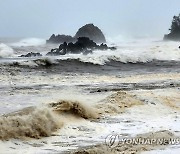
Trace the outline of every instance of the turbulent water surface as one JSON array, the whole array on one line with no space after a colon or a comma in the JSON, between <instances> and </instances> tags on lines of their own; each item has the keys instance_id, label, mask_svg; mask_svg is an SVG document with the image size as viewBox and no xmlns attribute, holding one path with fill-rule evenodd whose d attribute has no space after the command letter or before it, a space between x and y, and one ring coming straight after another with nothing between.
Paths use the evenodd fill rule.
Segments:
<instances>
[{"instance_id":1,"label":"turbulent water surface","mask_svg":"<svg viewBox=\"0 0 180 154\"><path fill-rule=\"evenodd\" d=\"M137 138L139 136L149 138L179 138L180 123L179 118L180 104L180 51L178 42L166 42L150 40L134 40L116 43L117 50L113 51L95 51L91 54L86 55L76 54L72 54L50 57L45 55L51 49L59 45L46 45L44 40L35 38L25 39L3 39L0 39L0 88L0 147L3 153L83 153L129 153L133 152L138 153L176 153L180 148L179 144L172 144L168 142L166 147L158 144L146 145L130 145L124 144L113 148L109 147L105 144L106 136L114 134L118 134L123 138L133 137ZM20 58L20 54L26 54L29 52L39 52L43 55L42 57Z\"/></svg>"}]
</instances>

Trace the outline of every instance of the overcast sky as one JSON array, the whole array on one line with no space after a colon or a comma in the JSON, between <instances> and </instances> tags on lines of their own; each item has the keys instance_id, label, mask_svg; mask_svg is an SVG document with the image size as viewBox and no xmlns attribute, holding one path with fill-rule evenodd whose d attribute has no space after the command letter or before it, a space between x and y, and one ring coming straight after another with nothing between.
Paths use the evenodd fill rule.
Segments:
<instances>
[{"instance_id":1,"label":"overcast sky","mask_svg":"<svg viewBox=\"0 0 180 154\"><path fill-rule=\"evenodd\" d=\"M0 37L49 37L52 33L59 34L57 33L64 34L63 33L67 34L74 35L78 28L87 23L93 23L102 29L103 32L108 36L113 37L119 35L128 36L132 36L134 37L139 36L159 37L165 33L167 33L170 26L173 15L178 15L180 12L180 0L0 0Z\"/></svg>"}]
</instances>

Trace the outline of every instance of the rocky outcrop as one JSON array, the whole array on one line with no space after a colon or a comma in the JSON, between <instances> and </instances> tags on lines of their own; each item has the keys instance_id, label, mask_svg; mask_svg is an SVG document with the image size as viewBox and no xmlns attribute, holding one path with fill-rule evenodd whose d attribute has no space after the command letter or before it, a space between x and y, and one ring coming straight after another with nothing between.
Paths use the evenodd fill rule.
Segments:
<instances>
[{"instance_id":1,"label":"rocky outcrop","mask_svg":"<svg viewBox=\"0 0 180 154\"><path fill-rule=\"evenodd\" d=\"M77 32L74 37L73 37L69 35L56 35L54 34L45 42L50 43L58 44L66 42L67 43L73 42L73 43L77 41L77 38L82 37L87 37L94 41L96 43L105 43L106 41L105 37L101 30L96 26L95 26L92 24L86 24L86 25L80 28Z\"/></svg>"},{"instance_id":2,"label":"rocky outcrop","mask_svg":"<svg viewBox=\"0 0 180 154\"><path fill-rule=\"evenodd\" d=\"M74 42L77 40L75 38L69 35L56 35L54 34L49 38L50 39L45 42L48 43L52 43L57 44L65 42L69 43L70 42Z\"/></svg>"},{"instance_id":3,"label":"rocky outcrop","mask_svg":"<svg viewBox=\"0 0 180 154\"><path fill-rule=\"evenodd\" d=\"M113 47L109 47L105 44L102 43L101 45L97 45L93 40L91 40L87 37L79 37L75 43L72 42L68 43L65 42L59 46L59 48L52 49L51 51L46 54L49 56L53 56L64 55L68 53L77 54L82 53L86 55L92 53L93 50L106 50L111 49L109 50L114 50L117 48Z\"/></svg>"},{"instance_id":4,"label":"rocky outcrop","mask_svg":"<svg viewBox=\"0 0 180 154\"><path fill-rule=\"evenodd\" d=\"M43 55L39 53L35 53L32 52L28 53L29 54L18 56L21 57L39 57Z\"/></svg>"},{"instance_id":5,"label":"rocky outcrop","mask_svg":"<svg viewBox=\"0 0 180 154\"><path fill-rule=\"evenodd\" d=\"M179 16L174 16L173 19L171 26L170 30L169 28L170 32L171 33L164 35L164 40L165 40L180 41L180 13Z\"/></svg>"},{"instance_id":6,"label":"rocky outcrop","mask_svg":"<svg viewBox=\"0 0 180 154\"><path fill-rule=\"evenodd\" d=\"M106 41L105 37L101 30L96 26L95 26L92 24L86 24L85 26L81 27L78 31L75 36L75 38L83 37L87 37L97 43L105 43Z\"/></svg>"}]
</instances>

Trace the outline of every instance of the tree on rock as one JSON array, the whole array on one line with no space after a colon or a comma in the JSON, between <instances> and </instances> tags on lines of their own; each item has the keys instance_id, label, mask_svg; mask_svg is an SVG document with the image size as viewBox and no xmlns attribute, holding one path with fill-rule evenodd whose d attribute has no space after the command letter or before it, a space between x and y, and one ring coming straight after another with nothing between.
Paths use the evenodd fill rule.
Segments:
<instances>
[{"instance_id":1,"label":"tree on rock","mask_svg":"<svg viewBox=\"0 0 180 154\"><path fill-rule=\"evenodd\" d=\"M170 30L169 28L170 32L170 33L164 36L164 40L169 40L180 41L180 13L179 16L174 16L173 19L171 26Z\"/></svg>"}]
</instances>

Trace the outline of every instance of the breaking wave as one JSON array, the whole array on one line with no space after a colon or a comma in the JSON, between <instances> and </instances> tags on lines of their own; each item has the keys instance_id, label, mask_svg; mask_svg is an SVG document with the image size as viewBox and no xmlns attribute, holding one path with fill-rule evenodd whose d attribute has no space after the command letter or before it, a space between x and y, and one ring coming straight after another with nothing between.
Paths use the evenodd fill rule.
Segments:
<instances>
[{"instance_id":1,"label":"breaking wave","mask_svg":"<svg viewBox=\"0 0 180 154\"><path fill-rule=\"evenodd\" d=\"M98 119L101 115L108 114L115 114L123 112L125 108L128 108L134 105L138 105L143 104L139 101L129 94L125 92L118 92L104 99L96 105L92 106L84 102L75 101L67 100L60 100L56 102L49 103L45 105L41 106L24 108L24 109L11 113L4 115L0 116L0 140L7 140L13 138L19 138L24 139L22 138L28 137L38 139L42 137L46 137L51 136L54 131L63 127L63 124L69 122L71 117L65 115L70 115L74 117L80 117L86 119Z\"/></svg>"},{"instance_id":2,"label":"breaking wave","mask_svg":"<svg viewBox=\"0 0 180 154\"><path fill-rule=\"evenodd\" d=\"M90 107L88 104L82 103L77 101L73 101L63 100L64 101L60 101L56 103L51 103L50 106L54 108L52 109L57 112L68 112L73 114L78 115L83 118L88 119L93 119L91 118L97 119L99 117L98 113L95 108Z\"/></svg>"},{"instance_id":3,"label":"breaking wave","mask_svg":"<svg viewBox=\"0 0 180 154\"><path fill-rule=\"evenodd\" d=\"M66 58L73 59L78 59L79 61L93 63L93 64L104 65L109 62L112 61L116 61L124 63L147 63L155 60L164 61L180 61L180 51L177 46L173 45L169 47L168 45L166 46L160 46L156 45L158 46L138 47L131 46L127 47L118 47L118 49L114 51L109 51L111 50L105 51L94 51L93 54L85 55L71 55L63 56L59 59L68 59Z\"/></svg>"},{"instance_id":4,"label":"breaking wave","mask_svg":"<svg viewBox=\"0 0 180 154\"><path fill-rule=\"evenodd\" d=\"M0 140L7 140L13 138L22 138L27 137L34 138L38 139L38 138L51 136L52 133L63 126L63 123L67 122L69 120L63 120L62 115L66 114L70 114L87 119L98 118L98 115L95 109L83 103L75 101L69 101L63 100L55 103L51 103L43 107L30 107L16 112L1 116L0 119Z\"/></svg>"},{"instance_id":5,"label":"breaking wave","mask_svg":"<svg viewBox=\"0 0 180 154\"><path fill-rule=\"evenodd\" d=\"M48 65L53 61L52 65L53 64L67 62L68 65L71 62L75 62L79 64L86 64L101 65L105 65L107 64L111 66L112 62L117 62L125 64L128 63L136 64L139 63L150 63L154 61L180 61L180 53L179 44L176 42L155 42L149 41L151 42L145 41L147 42L141 42L135 41L137 42L133 42L121 44L116 48L118 49L113 51L109 50L105 51L100 51L96 50L91 54L86 55L80 54L69 54L57 56L52 56L48 57L46 56L33 58L20 58L16 60L17 62L21 63L21 62L25 63L25 61L31 61L30 65L31 64L33 63L38 66L41 65L46 65L46 61ZM39 52L43 54L44 55L54 47L43 46L43 48L39 46L31 48L32 47L25 47L28 52ZM43 40L34 39L30 39L30 41L27 39L28 40L20 41L20 44L15 44L18 45L23 45L27 46L32 45L39 45L45 43ZM23 47L21 47L17 49L16 50L20 51ZM30 62L26 63L27 64Z\"/></svg>"},{"instance_id":6,"label":"breaking wave","mask_svg":"<svg viewBox=\"0 0 180 154\"><path fill-rule=\"evenodd\" d=\"M157 70L157 68L161 68L163 69L172 67L176 68L173 70L175 70L179 69L180 63L180 61L174 61L154 60L146 62L131 62L133 61L127 62L122 62L118 60L114 59L108 60L102 64L94 63L90 60L86 61L81 61L83 60L79 58L75 59L68 58L66 59L57 59L53 57L43 57L39 58L35 57L36 58L19 58L21 59L15 58L13 61L13 58L5 59L1 59L0 64L0 66L5 66L9 67L12 66L26 68L38 68L36 69L43 68L53 68L58 70L56 71L61 71L74 72L78 71L89 72L96 71L96 69L103 71L108 71L109 69L114 70L127 71L127 70L131 71L134 70L142 68L141 69L141 70L145 69L145 71L152 71L151 67L153 70Z\"/></svg>"},{"instance_id":7,"label":"breaking wave","mask_svg":"<svg viewBox=\"0 0 180 154\"><path fill-rule=\"evenodd\" d=\"M4 58L12 56L14 51L12 51L14 50L5 44L1 43L0 44L0 58Z\"/></svg>"},{"instance_id":8,"label":"breaking wave","mask_svg":"<svg viewBox=\"0 0 180 154\"><path fill-rule=\"evenodd\" d=\"M12 44L12 46L19 47L23 47L34 46L38 46L45 45L46 41L44 39L34 38L25 38L27 39L23 39L18 42Z\"/></svg>"},{"instance_id":9,"label":"breaking wave","mask_svg":"<svg viewBox=\"0 0 180 154\"><path fill-rule=\"evenodd\" d=\"M180 54L179 43L177 42L169 42L155 41L149 40L151 41L146 40L142 41L143 40L135 40L130 42L118 43L118 45L117 50L112 51L110 50L103 51L97 50L92 52L94 53L86 55L80 54L70 54L58 57L58 59L63 60L70 60L70 59L79 61L89 63L100 65L104 65L112 61L114 61L124 63L146 63L151 62L155 60L162 61L180 61Z\"/></svg>"},{"instance_id":10,"label":"breaking wave","mask_svg":"<svg viewBox=\"0 0 180 154\"><path fill-rule=\"evenodd\" d=\"M59 123L57 118L50 109L47 108L37 109L36 108L32 110L26 110L19 113L14 114L6 116L2 116L0 119L0 139L2 140L6 140L12 138L28 137L35 138L45 137L50 136L52 132L59 128L61 124Z\"/></svg>"},{"instance_id":11,"label":"breaking wave","mask_svg":"<svg viewBox=\"0 0 180 154\"><path fill-rule=\"evenodd\" d=\"M91 54L86 55L80 54L69 54L67 55L54 57L54 59L66 61L75 60L85 63L89 63L97 65L105 65L111 62L132 63L148 63L154 61L180 61L180 51L177 46L177 44L170 44L166 45L162 43L160 44L162 45L156 44L158 45L138 46L139 47L133 46L123 47L118 47L118 49L114 51L109 50L105 51L93 51L93 53Z\"/></svg>"}]
</instances>

